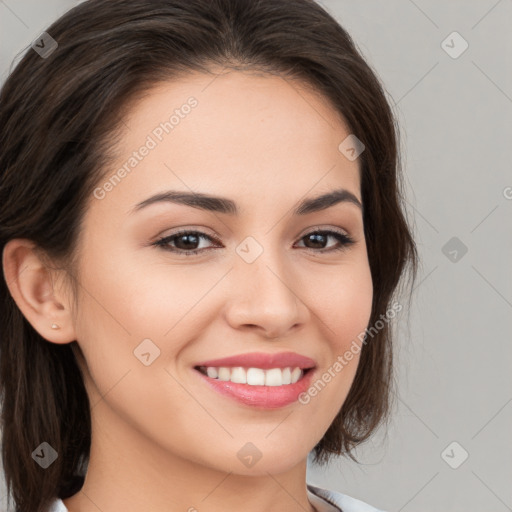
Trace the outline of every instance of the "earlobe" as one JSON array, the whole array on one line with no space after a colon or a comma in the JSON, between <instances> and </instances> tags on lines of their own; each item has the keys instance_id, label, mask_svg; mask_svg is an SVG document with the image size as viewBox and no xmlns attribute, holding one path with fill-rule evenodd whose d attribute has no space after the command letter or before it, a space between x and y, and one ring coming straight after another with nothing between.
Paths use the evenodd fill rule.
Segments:
<instances>
[{"instance_id":1,"label":"earlobe","mask_svg":"<svg viewBox=\"0 0 512 512\"><path fill-rule=\"evenodd\" d=\"M71 342L76 339L70 311L68 298L65 293L56 288L52 274L40 257L33 242L26 239L13 239L6 244L3 251L2 261L5 280L11 295L22 313L27 320L42 337L51 342L62 344Z\"/></svg>"}]
</instances>

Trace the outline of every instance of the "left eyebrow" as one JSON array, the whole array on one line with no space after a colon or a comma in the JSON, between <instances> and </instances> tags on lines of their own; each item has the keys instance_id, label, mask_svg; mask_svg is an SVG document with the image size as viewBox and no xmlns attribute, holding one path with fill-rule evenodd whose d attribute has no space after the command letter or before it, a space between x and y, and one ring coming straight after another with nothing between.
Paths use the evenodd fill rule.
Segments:
<instances>
[{"instance_id":1,"label":"left eyebrow","mask_svg":"<svg viewBox=\"0 0 512 512\"><path fill-rule=\"evenodd\" d=\"M169 202L188 206L203 210L232 215L239 215L240 210L232 199L216 196L211 196L200 193L191 193L180 191L169 190L150 197L136 205L130 212L130 215L152 204L163 202ZM362 210L362 205L359 199L351 192L345 189L337 189L316 197L303 200L295 209L293 215L305 215L326 209L340 203L346 203L355 205Z\"/></svg>"}]
</instances>

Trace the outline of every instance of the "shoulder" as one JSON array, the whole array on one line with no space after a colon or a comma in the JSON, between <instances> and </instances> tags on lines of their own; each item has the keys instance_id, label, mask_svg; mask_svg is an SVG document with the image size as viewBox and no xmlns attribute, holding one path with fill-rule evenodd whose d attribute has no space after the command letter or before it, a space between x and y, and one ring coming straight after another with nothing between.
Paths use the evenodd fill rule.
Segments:
<instances>
[{"instance_id":1,"label":"shoulder","mask_svg":"<svg viewBox=\"0 0 512 512\"><path fill-rule=\"evenodd\" d=\"M339 492L318 487L311 484L307 484L307 489L314 494L322 498L326 501L339 508L343 512L385 512L362 501Z\"/></svg>"}]
</instances>

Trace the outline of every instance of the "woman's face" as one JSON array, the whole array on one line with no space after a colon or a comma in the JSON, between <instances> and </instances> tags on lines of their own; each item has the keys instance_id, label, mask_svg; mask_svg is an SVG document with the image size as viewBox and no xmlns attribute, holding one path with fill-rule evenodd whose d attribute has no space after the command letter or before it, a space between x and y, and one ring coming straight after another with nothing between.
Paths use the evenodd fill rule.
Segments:
<instances>
[{"instance_id":1,"label":"woman's face","mask_svg":"<svg viewBox=\"0 0 512 512\"><path fill-rule=\"evenodd\" d=\"M76 338L87 361L86 384L92 405L93 442L116 452L130 440L163 456L176 457L223 471L251 475L282 472L302 462L328 428L344 402L356 372L358 354L340 367L336 364L370 322L372 286L360 206L348 199L327 204L311 202L314 198L343 189L362 202L357 160L347 158L338 147L351 134L327 101L311 91L282 78L233 72L215 78L199 73L157 87L133 106L126 116L116 162L91 198L80 241L80 306L74 322ZM268 379L265 388L205 377L196 367L204 362L250 353L268 356L252 360L224 362L226 370L216 370L224 378ZM280 353L296 353L315 365L297 384L278 384L292 378L288 371L262 372L266 368L301 367L298 361L269 358ZM170 193L216 197L212 200L160 200L140 205L155 195ZM326 378L316 395L298 400L297 396L330 370L331 379ZM183 231L189 232L160 243L156 241ZM295 212L305 200L311 206ZM257 368L246 372L232 367ZM347 236L354 242L344 246Z\"/></svg>"}]
</instances>

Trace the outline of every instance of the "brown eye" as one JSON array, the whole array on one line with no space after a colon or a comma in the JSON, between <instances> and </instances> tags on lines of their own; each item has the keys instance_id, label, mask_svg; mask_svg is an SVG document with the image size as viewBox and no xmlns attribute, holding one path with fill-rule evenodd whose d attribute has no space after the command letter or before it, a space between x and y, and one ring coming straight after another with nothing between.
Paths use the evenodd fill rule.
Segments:
<instances>
[{"instance_id":1,"label":"brown eye","mask_svg":"<svg viewBox=\"0 0 512 512\"><path fill-rule=\"evenodd\" d=\"M158 246L168 251L181 255L189 256L210 250L216 247L199 247L201 244L201 240L207 240L216 243L220 245L220 241L200 231L185 231L177 232L157 240L153 245ZM330 230L317 230L302 237L301 240L307 241L304 248L317 252L323 253L345 249L350 245L356 242L346 234ZM326 247L330 238L338 241L338 245L333 247Z\"/></svg>"},{"instance_id":2,"label":"brown eye","mask_svg":"<svg viewBox=\"0 0 512 512\"><path fill-rule=\"evenodd\" d=\"M352 238L345 234L330 230L318 231L318 230L305 235L301 240L307 241L306 248L311 250L317 249L321 252L328 252L336 250L343 250L355 242ZM330 237L337 240L339 244L338 246L327 248L325 247Z\"/></svg>"},{"instance_id":3,"label":"brown eye","mask_svg":"<svg viewBox=\"0 0 512 512\"><path fill-rule=\"evenodd\" d=\"M217 242L214 238L204 233L197 231L181 231L176 233L175 233L157 240L153 245L159 246L166 250L177 253L187 255L192 255L212 249L212 247L206 247L199 248L197 247L202 239L206 239L212 241Z\"/></svg>"}]
</instances>

